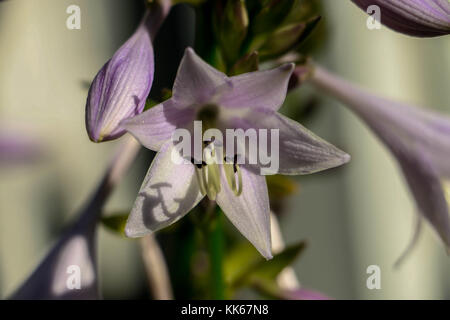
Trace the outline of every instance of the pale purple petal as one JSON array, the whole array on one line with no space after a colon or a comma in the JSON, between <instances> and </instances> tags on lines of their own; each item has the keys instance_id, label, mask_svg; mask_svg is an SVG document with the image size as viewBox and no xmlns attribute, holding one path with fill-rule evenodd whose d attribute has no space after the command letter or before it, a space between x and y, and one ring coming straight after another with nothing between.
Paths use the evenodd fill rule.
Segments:
<instances>
[{"instance_id":1,"label":"pale purple petal","mask_svg":"<svg viewBox=\"0 0 450 320\"><path fill-rule=\"evenodd\" d=\"M124 134L125 130L118 125L121 121L142 112L153 81L154 65L154 59L150 33L146 23L147 15L131 38L122 45L108 62L104 65L95 78L89 90L86 107L86 126L88 134L91 140L97 142L114 139Z\"/></svg>"},{"instance_id":2,"label":"pale purple petal","mask_svg":"<svg viewBox=\"0 0 450 320\"><path fill-rule=\"evenodd\" d=\"M44 149L42 142L37 138L32 137L30 133L24 133L14 129L10 129L0 128L0 166L7 166L33 162L41 158L42 158Z\"/></svg>"},{"instance_id":3,"label":"pale purple petal","mask_svg":"<svg viewBox=\"0 0 450 320\"><path fill-rule=\"evenodd\" d=\"M195 118L195 108L181 108L177 106L173 99L170 99L132 118L123 121L121 125L129 132L145 147L155 151L159 150L164 142L171 139L172 133L178 128L182 128L188 126Z\"/></svg>"},{"instance_id":4,"label":"pale purple petal","mask_svg":"<svg viewBox=\"0 0 450 320\"><path fill-rule=\"evenodd\" d=\"M250 128L263 129L279 129L279 174L291 175L308 174L339 166L349 161L350 156L324 140L317 136L297 122L284 116L277 112L266 112L259 110L250 110L245 114L230 120L229 125L235 128L241 128L245 130ZM268 143L269 147L277 142L272 140L269 131L268 138Z\"/></svg>"},{"instance_id":5,"label":"pale purple petal","mask_svg":"<svg viewBox=\"0 0 450 320\"><path fill-rule=\"evenodd\" d=\"M450 122L447 118L399 103L380 98L367 92L352 84L329 73L320 67L316 66L312 83L321 89L337 98L347 105L354 112L359 115L395 156L402 170L411 190L420 213L432 224L447 246L450 246L450 228L448 206L445 200L444 193L440 178L449 177L450 171Z\"/></svg>"},{"instance_id":6,"label":"pale purple petal","mask_svg":"<svg viewBox=\"0 0 450 320\"><path fill-rule=\"evenodd\" d=\"M422 37L430 37L450 34L450 3L446 0L351 0L362 9L366 11L369 6L376 5L380 7L381 11L381 23L397 31L408 35Z\"/></svg>"},{"instance_id":7,"label":"pale purple petal","mask_svg":"<svg viewBox=\"0 0 450 320\"><path fill-rule=\"evenodd\" d=\"M173 87L173 98L176 102L186 106L193 104L202 104L207 102L216 95L218 89L227 84L228 78L225 74L215 69L200 58L191 48L187 48L180 64Z\"/></svg>"},{"instance_id":8,"label":"pale purple petal","mask_svg":"<svg viewBox=\"0 0 450 320\"><path fill-rule=\"evenodd\" d=\"M168 141L163 145L153 161L143 182L127 222L125 230L128 237L139 237L154 232L171 224L177 221L190 211L203 197L200 192L197 180L195 176L195 167L189 162L179 164L175 164L172 160L172 152L174 149L172 141Z\"/></svg>"},{"instance_id":9,"label":"pale purple petal","mask_svg":"<svg viewBox=\"0 0 450 320\"><path fill-rule=\"evenodd\" d=\"M266 259L272 259L271 246L270 219L270 214L268 192L266 182L264 176L256 175L244 166L241 166L243 189L241 196L236 196L227 184L224 172L222 172L222 189L217 196L216 201L227 217L233 224L255 247Z\"/></svg>"},{"instance_id":10,"label":"pale purple petal","mask_svg":"<svg viewBox=\"0 0 450 320\"><path fill-rule=\"evenodd\" d=\"M294 68L294 64L288 64L266 71L259 71L247 73L230 78L233 89L221 95L219 99L219 104L224 107L235 108L248 108L261 109L278 110L284 102L290 77Z\"/></svg>"},{"instance_id":11,"label":"pale purple petal","mask_svg":"<svg viewBox=\"0 0 450 320\"><path fill-rule=\"evenodd\" d=\"M339 99L365 120L370 127L378 134L383 134L386 144L390 145L390 140L403 141L414 153L427 155L437 173L443 177L450 178L450 136L450 118L426 109L416 107L379 97L367 92L348 82L329 73L320 67L316 67L313 81L320 87Z\"/></svg>"},{"instance_id":12,"label":"pale purple petal","mask_svg":"<svg viewBox=\"0 0 450 320\"><path fill-rule=\"evenodd\" d=\"M395 145L390 148L396 156L398 160L410 189L415 199L418 209L423 215L433 226L446 245L450 247L450 223L448 205L441 182L438 175L434 170L430 161L428 161L426 154L411 154L411 151L407 149L403 150L400 145Z\"/></svg>"}]
</instances>

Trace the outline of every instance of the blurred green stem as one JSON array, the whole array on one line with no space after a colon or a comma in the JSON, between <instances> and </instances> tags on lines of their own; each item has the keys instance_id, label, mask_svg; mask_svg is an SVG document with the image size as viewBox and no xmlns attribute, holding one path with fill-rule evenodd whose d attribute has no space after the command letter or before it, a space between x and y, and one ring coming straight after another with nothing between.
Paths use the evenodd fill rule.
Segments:
<instances>
[{"instance_id":1,"label":"blurred green stem","mask_svg":"<svg viewBox=\"0 0 450 320\"><path fill-rule=\"evenodd\" d=\"M225 299L225 287L223 273L224 242L223 228L221 216L221 211L214 203L214 208L211 212L212 216L207 227L207 242L210 265L210 281L211 285L210 292L212 299Z\"/></svg>"}]
</instances>

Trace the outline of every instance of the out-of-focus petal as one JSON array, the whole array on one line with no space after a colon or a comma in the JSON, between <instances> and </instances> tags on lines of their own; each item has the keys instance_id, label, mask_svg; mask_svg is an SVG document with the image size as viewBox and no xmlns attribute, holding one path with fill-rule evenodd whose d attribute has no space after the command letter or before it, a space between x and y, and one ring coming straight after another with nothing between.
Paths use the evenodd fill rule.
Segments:
<instances>
[{"instance_id":1,"label":"out-of-focus petal","mask_svg":"<svg viewBox=\"0 0 450 320\"><path fill-rule=\"evenodd\" d=\"M220 207L228 218L233 224L255 247L266 259L272 259L271 246L270 219L270 214L268 194L266 182L264 176L256 175L244 166L241 166L243 190L240 196L235 195L226 182L226 178L224 173L222 173L222 189L217 196L216 202Z\"/></svg>"},{"instance_id":2,"label":"out-of-focus petal","mask_svg":"<svg viewBox=\"0 0 450 320\"><path fill-rule=\"evenodd\" d=\"M197 180L195 176L195 167L189 162L184 162L178 165L172 161L172 152L176 152L174 147L172 141L167 141L162 147L154 159L143 182L127 222L125 230L128 237L139 237L154 232L175 222L181 218L193 208L203 197L200 192Z\"/></svg>"},{"instance_id":3,"label":"out-of-focus petal","mask_svg":"<svg viewBox=\"0 0 450 320\"><path fill-rule=\"evenodd\" d=\"M145 147L155 151L159 150L164 142L170 139L175 129L188 126L195 118L195 108L179 108L173 99L170 99L132 118L124 120L121 125L135 137Z\"/></svg>"},{"instance_id":4,"label":"out-of-focus petal","mask_svg":"<svg viewBox=\"0 0 450 320\"><path fill-rule=\"evenodd\" d=\"M115 139L126 132L118 125L121 121L142 112L153 81L154 67L154 57L150 34L146 24L147 15L131 38L125 42L102 68L94 79L89 91L86 107L86 126L88 134L91 140L97 142Z\"/></svg>"},{"instance_id":5,"label":"out-of-focus petal","mask_svg":"<svg viewBox=\"0 0 450 320\"><path fill-rule=\"evenodd\" d=\"M10 129L0 128L0 166L7 166L33 162L40 159L43 155L45 149L40 140L31 136L31 133L23 132L16 129Z\"/></svg>"},{"instance_id":6,"label":"out-of-focus petal","mask_svg":"<svg viewBox=\"0 0 450 320\"><path fill-rule=\"evenodd\" d=\"M443 177L450 178L450 136L450 118L432 111L415 107L373 95L345 80L331 74L320 67L315 67L314 76L311 80L315 84L342 101L361 117L379 135L383 135L386 144L390 144L389 140L401 141L417 154L425 153L438 174Z\"/></svg>"},{"instance_id":7,"label":"out-of-focus petal","mask_svg":"<svg viewBox=\"0 0 450 320\"><path fill-rule=\"evenodd\" d=\"M193 104L197 105L208 102L217 92L217 90L227 83L228 77L223 73L214 68L201 59L194 51L192 48L187 48L181 61L173 87L173 98L176 102L186 106Z\"/></svg>"},{"instance_id":8,"label":"out-of-focus petal","mask_svg":"<svg viewBox=\"0 0 450 320\"><path fill-rule=\"evenodd\" d=\"M362 9L366 11L369 6L376 5L380 7L381 11L381 23L396 31L412 36L423 37L431 37L445 35L450 33L450 3L446 0L351 0Z\"/></svg>"},{"instance_id":9,"label":"out-of-focus petal","mask_svg":"<svg viewBox=\"0 0 450 320\"><path fill-rule=\"evenodd\" d=\"M434 170L431 162L427 160L427 154L411 154L409 149L403 150L399 145L395 145L390 148L396 156L404 174L405 178L414 197L418 208L420 212L431 224L445 243L447 247L450 247L450 223L448 205L441 182L438 175Z\"/></svg>"},{"instance_id":10,"label":"out-of-focus petal","mask_svg":"<svg viewBox=\"0 0 450 320\"><path fill-rule=\"evenodd\" d=\"M340 100L363 119L366 123L395 156L403 172L420 213L432 224L446 245L450 247L450 227L448 205L445 199L443 187L439 178L449 177L450 165L448 160L450 156L450 121L443 116L438 116L433 113L375 96L344 80L329 73L320 67L316 67L311 81L316 86Z\"/></svg>"},{"instance_id":11,"label":"out-of-focus petal","mask_svg":"<svg viewBox=\"0 0 450 320\"><path fill-rule=\"evenodd\" d=\"M34 271L21 287L14 293L11 299L26 300L32 300L36 299L43 300L73 300L100 299L100 295L98 285L97 264L96 259L96 244L95 246L96 235L97 215L91 213L83 215L82 219L62 237L57 244L42 262ZM80 287L76 288L77 278L80 280Z\"/></svg>"},{"instance_id":12,"label":"out-of-focus petal","mask_svg":"<svg viewBox=\"0 0 450 320\"><path fill-rule=\"evenodd\" d=\"M246 108L278 110L284 102L290 77L294 68L294 64L288 64L266 71L261 71L251 72L229 78L233 86L233 90L224 93L219 99L219 104L224 107L235 108Z\"/></svg>"}]
</instances>

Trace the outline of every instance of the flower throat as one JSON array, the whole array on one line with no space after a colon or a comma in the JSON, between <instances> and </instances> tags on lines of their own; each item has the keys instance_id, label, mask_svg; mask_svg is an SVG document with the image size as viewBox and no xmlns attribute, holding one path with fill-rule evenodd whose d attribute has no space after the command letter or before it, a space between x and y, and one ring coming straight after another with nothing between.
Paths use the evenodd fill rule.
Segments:
<instances>
[{"instance_id":1,"label":"flower throat","mask_svg":"<svg viewBox=\"0 0 450 320\"><path fill-rule=\"evenodd\" d=\"M204 197L206 195L210 200L215 200L217 195L221 190L221 175L218 158L224 152L218 152L217 147L222 147L220 142L216 142L214 138L209 141L202 141L202 162L197 164L192 158L191 161L196 168L196 178L198 182L201 193ZM237 155L235 155L233 159L228 159L224 158L223 167L227 182L235 195L238 196L242 193L242 176L241 171L237 162ZM204 105L197 114L197 120L202 122L202 137L206 130L217 128L217 121L219 113L219 107L213 104Z\"/></svg>"}]
</instances>

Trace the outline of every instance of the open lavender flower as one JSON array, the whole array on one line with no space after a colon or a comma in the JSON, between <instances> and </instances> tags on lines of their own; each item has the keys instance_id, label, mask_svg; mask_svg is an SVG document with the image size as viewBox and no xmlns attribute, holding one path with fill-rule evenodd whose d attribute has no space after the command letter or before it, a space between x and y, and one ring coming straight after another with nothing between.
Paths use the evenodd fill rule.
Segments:
<instances>
[{"instance_id":1,"label":"open lavender flower","mask_svg":"<svg viewBox=\"0 0 450 320\"><path fill-rule=\"evenodd\" d=\"M116 139L125 133L124 129L119 126L120 121L136 115L142 112L145 106L146 99L150 91L154 73L154 58L152 40L169 10L171 5L170 1L165 0L152 5L152 10L146 12L139 26L133 35L120 47L109 61L103 66L94 79L88 94L86 108L86 126L89 137L93 142L98 142Z\"/></svg>"},{"instance_id":2,"label":"open lavender flower","mask_svg":"<svg viewBox=\"0 0 450 320\"><path fill-rule=\"evenodd\" d=\"M400 103L381 98L366 92L352 84L331 74L319 67L315 67L311 80L313 84L340 100L365 121L366 123L388 148L396 158L414 197L417 206L420 212L432 225L442 239L446 246L450 247L450 224L448 206L440 179L450 179L450 118L432 112L419 109Z\"/></svg>"},{"instance_id":3,"label":"open lavender flower","mask_svg":"<svg viewBox=\"0 0 450 320\"><path fill-rule=\"evenodd\" d=\"M279 129L279 174L308 174L340 165L350 160L348 155L313 134L296 122L285 117L277 112L285 98L289 79L294 65L288 64L271 70L252 72L233 77L229 77L210 66L195 54L193 50L188 47L181 62L174 85L172 98L133 118L123 121L123 127L131 133L146 147L158 152L144 180L126 226L126 234L131 237L138 237L156 231L173 223L185 215L206 195L217 203L235 226L259 251L265 258L271 258L270 214L268 193L265 178L259 174L259 165L228 163L222 164L184 161L176 164L172 158L175 145L171 137L177 128L183 128L192 133L194 120L200 120L210 128L216 128L223 132L227 129Z\"/></svg>"},{"instance_id":4,"label":"open lavender flower","mask_svg":"<svg viewBox=\"0 0 450 320\"><path fill-rule=\"evenodd\" d=\"M381 11L381 23L396 31L412 36L423 37L431 37L445 35L450 33L450 3L446 0L351 0L362 9L366 11L369 6L376 5L380 7Z\"/></svg>"}]
</instances>

